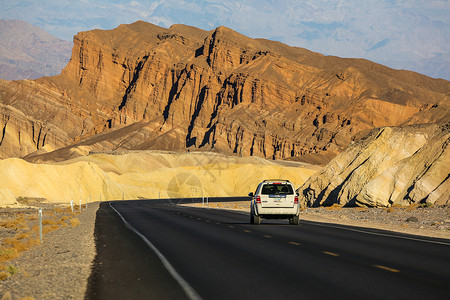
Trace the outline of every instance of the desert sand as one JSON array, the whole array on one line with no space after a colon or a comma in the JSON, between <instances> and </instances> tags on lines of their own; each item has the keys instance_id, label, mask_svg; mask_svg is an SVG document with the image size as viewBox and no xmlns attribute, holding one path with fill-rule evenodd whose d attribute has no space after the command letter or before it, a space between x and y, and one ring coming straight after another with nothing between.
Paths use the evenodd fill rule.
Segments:
<instances>
[{"instance_id":1,"label":"desert sand","mask_svg":"<svg viewBox=\"0 0 450 300\"><path fill-rule=\"evenodd\" d=\"M316 166L293 162L274 161L255 157L245 157L229 156L213 153L195 152L139 151L109 154L101 153L84 156L58 163L35 164L16 158L0 160L0 203L2 207L20 205L30 200L54 203L69 203L72 199L75 204L101 200L112 200L154 198L224 197L229 196L244 196L255 189L257 184L264 179L271 178L289 179L297 187L301 186L308 178L318 170Z\"/></svg>"}]
</instances>

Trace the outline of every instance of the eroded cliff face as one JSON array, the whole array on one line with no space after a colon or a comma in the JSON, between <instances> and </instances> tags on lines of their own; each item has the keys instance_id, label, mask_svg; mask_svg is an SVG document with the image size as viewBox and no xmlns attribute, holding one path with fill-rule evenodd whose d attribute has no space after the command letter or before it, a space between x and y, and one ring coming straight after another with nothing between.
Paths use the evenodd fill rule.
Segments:
<instances>
[{"instance_id":1,"label":"eroded cliff face","mask_svg":"<svg viewBox=\"0 0 450 300\"><path fill-rule=\"evenodd\" d=\"M71 112L88 112L92 114L82 117L88 124L85 130L71 133L72 143L79 138L82 145L96 150L127 149L178 149L209 150L278 159L329 158L341 152L357 135L379 126L395 126L420 123L440 122L449 118L448 94L450 85L448 81L432 79L412 72L394 70L363 60L328 57L300 48L290 47L277 42L248 38L223 26L209 32L182 25L174 25L169 30L142 21L107 31L97 30L81 33L75 36L71 60L60 76L41 78L35 84L46 89L57 91L68 104ZM105 130L105 135L92 136ZM72 145L67 139L65 146Z\"/></svg>"},{"instance_id":2,"label":"eroded cliff face","mask_svg":"<svg viewBox=\"0 0 450 300\"><path fill-rule=\"evenodd\" d=\"M375 129L362 139L352 144L343 152L335 158L321 171L311 177L299 190L303 203L310 206L329 205L336 203L343 205L355 205L377 207L384 207L394 205L409 205L415 203L425 203L443 205L450 205L450 182L449 178L450 152L450 123L443 124L419 125L403 127L387 127Z\"/></svg>"}]
</instances>

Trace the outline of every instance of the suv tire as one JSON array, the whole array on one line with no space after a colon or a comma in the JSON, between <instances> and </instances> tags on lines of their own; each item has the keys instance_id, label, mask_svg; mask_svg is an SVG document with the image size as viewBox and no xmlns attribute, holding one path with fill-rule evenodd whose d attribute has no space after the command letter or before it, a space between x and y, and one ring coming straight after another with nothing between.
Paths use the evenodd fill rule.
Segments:
<instances>
[{"instance_id":1,"label":"suv tire","mask_svg":"<svg viewBox=\"0 0 450 300\"><path fill-rule=\"evenodd\" d=\"M259 225L261 222L261 217L254 215L253 216L254 222L253 224Z\"/></svg>"},{"instance_id":2,"label":"suv tire","mask_svg":"<svg viewBox=\"0 0 450 300\"><path fill-rule=\"evenodd\" d=\"M295 216L289 219L289 224L294 225L299 225L299 216Z\"/></svg>"}]
</instances>

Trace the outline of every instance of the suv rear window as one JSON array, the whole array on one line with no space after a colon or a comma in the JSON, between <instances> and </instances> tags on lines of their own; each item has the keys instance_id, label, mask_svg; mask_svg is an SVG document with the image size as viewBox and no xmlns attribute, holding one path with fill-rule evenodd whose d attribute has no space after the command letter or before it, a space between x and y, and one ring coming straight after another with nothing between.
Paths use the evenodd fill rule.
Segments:
<instances>
[{"instance_id":1,"label":"suv rear window","mask_svg":"<svg viewBox=\"0 0 450 300\"><path fill-rule=\"evenodd\" d=\"M291 185L289 184L275 184L269 183L271 184L264 184L262 188L261 194L266 195L286 194L293 194L293 190Z\"/></svg>"}]
</instances>

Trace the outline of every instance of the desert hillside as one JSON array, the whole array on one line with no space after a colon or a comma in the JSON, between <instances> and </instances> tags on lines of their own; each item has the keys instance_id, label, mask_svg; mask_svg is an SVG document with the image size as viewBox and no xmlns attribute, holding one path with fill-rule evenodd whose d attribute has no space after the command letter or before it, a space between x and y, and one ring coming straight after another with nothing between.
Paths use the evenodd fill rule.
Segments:
<instances>
[{"instance_id":1,"label":"desert hillside","mask_svg":"<svg viewBox=\"0 0 450 300\"><path fill-rule=\"evenodd\" d=\"M17 158L0 159L0 206L12 206L36 202L69 203L72 199L76 205L81 200L83 204L87 201L156 198L221 197L226 196L245 196L256 188L257 184L265 178L288 178L299 188L318 168L310 165L293 162L280 162L254 157L229 157L214 153L184 153L157 151L140 151L126 153L104 154L94 154L52 164L33 164Z\"/></svg>"},{"instance_id":2,"label":"desert hillside","mask_svg":"<svg viewBox=\"0 0 450 300\"><path fill-rule=\"evenodd\" d=\"M324 168L313 176L298 190L303 198L303 202L310 206L329 205L336 204L351 206L355 205L381 207L396 205L405 206L413 204L434 205L450 205L450 182L449 178L450 154L450 123L440 125L435 124L408 126L400 128L388 127L375 129L362 139L352 144Z\"/></svg>"},{"instance_id":3,"label":"desert hillside","mask_svg":"<svg viewBox=\"0 0 450 300\"><path fill-rule=\"evenodd\" d=\"M35 81L0 82L0 127L4 131L0 148L0 157L27 157L29 161L64 160L68 154L75 158L81 151L140 150L198 150L267 158L299 160L323 164L338 154L354 139L377 127L442 122L449 118L449 98L450 84L447 80L434 79L412 72L394 70L366 60L331 57L267 40L249 38L223 26L209 32L183 25L175 25L167 29L140 21L111 30L95 30L75 35L71 61L59 76L45 77ZM45 154L60 149L59 153Z\"/></svg>"}]
</instances>

